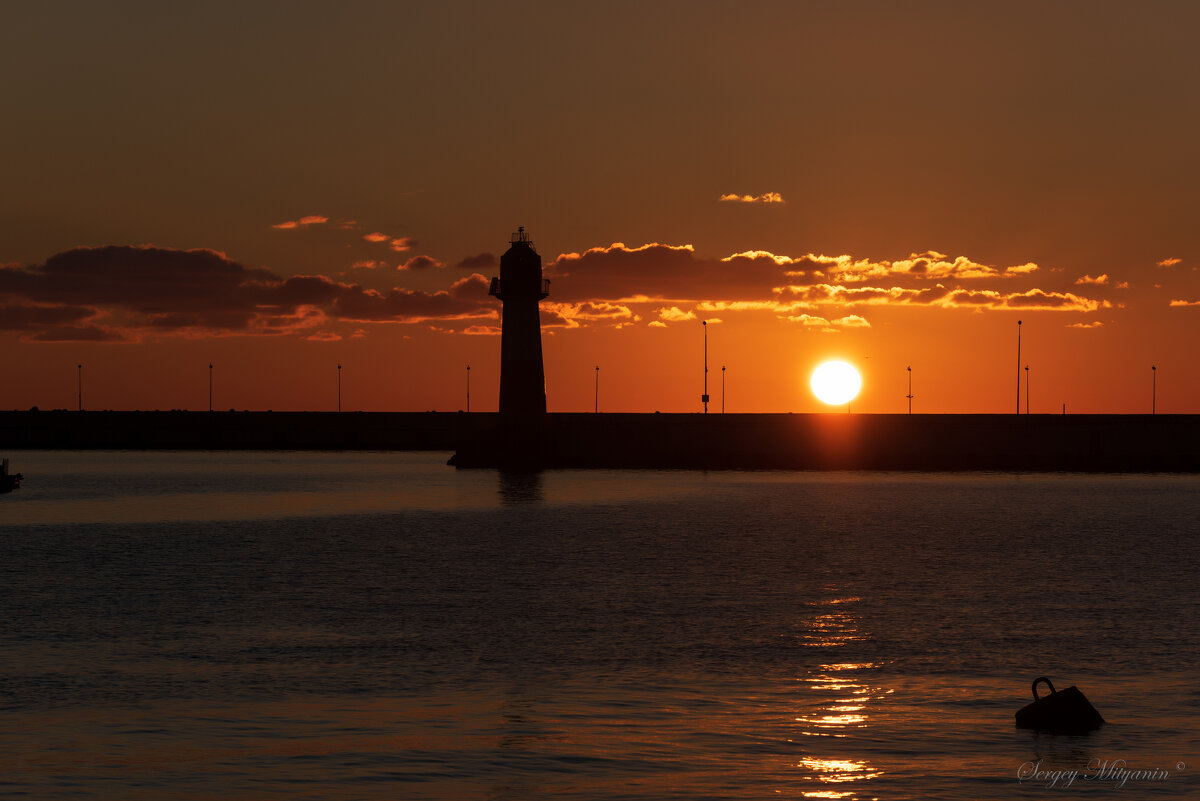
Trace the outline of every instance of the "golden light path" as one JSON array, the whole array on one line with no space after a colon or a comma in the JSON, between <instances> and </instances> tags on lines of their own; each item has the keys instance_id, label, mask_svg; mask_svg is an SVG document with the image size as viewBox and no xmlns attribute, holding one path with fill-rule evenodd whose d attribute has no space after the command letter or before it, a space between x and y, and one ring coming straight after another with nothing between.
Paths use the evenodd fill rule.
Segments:
<instances>
[{"instance_id":1,"label":"golden light path","mask_svg":"<svg viewBox=\"0 0 1200 801\"><path fill-rule=\"evenodd\" d=\"M842 405L850 402L860 391L862 384L861 376L853 366L843 361L829 361L818 366L811 376L810 383L814 395L824 403L832 405Z\"/></svg>"},{"instance_id":2,"label":"golden light path","mask_svg":"<svg viewBox=\"0 0 1200 801\"><path fill-rule=\"evenodd\" d=\"M808 701L793 720L800 725L800 733L814 738L808 754L795 764L802 770L801 779L812 784L800 786L802 798L822 799L865 800L876 796L870 795L872 781L883 775L884 771L850 751L820 744L826 739L850 741L856 733L868 728L872 705L892 690L870 685L859 672L879 667L878 662L831 661L815 665L801 681L806 686ZM870 634L862 628L854 606L862 598L841 593L831 586L831 596L809 604L816 607L802 623L801 640L806 647L839 648L869 638Z\"/></svg>"}]
</instances>

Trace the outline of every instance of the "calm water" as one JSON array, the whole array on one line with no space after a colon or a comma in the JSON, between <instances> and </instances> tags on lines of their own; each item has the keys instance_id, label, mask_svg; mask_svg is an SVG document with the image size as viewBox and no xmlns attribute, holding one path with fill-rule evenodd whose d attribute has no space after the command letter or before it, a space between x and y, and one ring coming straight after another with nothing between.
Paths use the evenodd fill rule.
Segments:
<instances>
[{"instance_id":1,"label":"calm water","mask_svg":"<svg viewBox=\"0 0 1200 801\"><path fill-rule=\"evenodd\" d=\"M1195 610L1200 476L568 471L521 477L445 468L446 454L17 452L9 454L28 481L0 505L0 796L39 798L202 799L844 798L857 799L1046 797L1049 793L1122 794L1128 798L1193 798L1200 794L1200 624ZM1035 675L1082 688L1110 724L1084 737L1038 735L1012 726Z\"/></svg>"}]
</instances>

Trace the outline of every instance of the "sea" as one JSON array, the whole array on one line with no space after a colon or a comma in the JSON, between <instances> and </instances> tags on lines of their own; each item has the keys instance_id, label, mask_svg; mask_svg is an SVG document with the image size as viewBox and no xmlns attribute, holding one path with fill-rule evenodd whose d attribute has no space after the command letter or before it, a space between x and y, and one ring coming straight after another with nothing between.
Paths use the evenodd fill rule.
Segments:
<instances>
[{"instance_id":1,"label":"sea","mask_svg":"<svg viewBox=\"0 0 1200 801\"><path fill-rule=\"evenodd\" d=\"M26 482L0 501L0 797L19 799L818 799L1200 798L1200 543L1200 475L561 470L521 474L449 468L442 452L264 452L14 451L7 454ZM1031 682L1040 676L1081 690L1108 722L1090 735L1051 734L1016 728L1013 713L1032 700Z\"/></svg>"}]
</instances>

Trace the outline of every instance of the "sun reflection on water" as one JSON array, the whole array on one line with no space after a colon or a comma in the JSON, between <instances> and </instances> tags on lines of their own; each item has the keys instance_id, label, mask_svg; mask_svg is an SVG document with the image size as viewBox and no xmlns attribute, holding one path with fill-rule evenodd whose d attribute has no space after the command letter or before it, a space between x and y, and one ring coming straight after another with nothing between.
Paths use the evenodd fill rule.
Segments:
<instances>
[{"instance_id":1,"label":"sun reflection on water","mask_svg":"<svg viewBox=\"0 0 1200 801\"><path fill-rule=\"evenodd\" d=\"M853 760L831 760L811 758L807 758L800 761L798 765L816 772L820 781L835 783L849 782L879 776L880 772L869 767L866 762Z\"/></svg>"},{"instance_id":2,"label":"sun reflection on water","mask_svg":"<svg viewBox=\"0 0 1200 801\"><path fill-rule=\"evenodd\" d=\"M869 726L872 703L893 691L866 683L864 671L882 666L878 663L845 660L818 665L799 681L804 690L804 704L794 719L801 734L814 738L845 740ZM806 648L831 648L844 647L869 638L853 608L859 597L836 594L828 599L811 605L820 607L816 614L803 621L799 639ZM806 774L804 781L840 786L802 791L805 798L861 798L856 790L845 787L848 783L866 781L880 777L884 771L864 760L849 757L844 754L826 753L809 755L794 765Z\"/></svg>"}]
</instances>

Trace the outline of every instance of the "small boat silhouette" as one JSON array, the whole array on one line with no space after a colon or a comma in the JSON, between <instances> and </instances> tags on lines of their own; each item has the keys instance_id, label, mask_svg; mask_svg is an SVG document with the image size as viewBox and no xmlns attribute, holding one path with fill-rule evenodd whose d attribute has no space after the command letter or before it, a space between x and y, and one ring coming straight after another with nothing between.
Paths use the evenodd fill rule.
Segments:
<instances>
[{"instance_id":1,"label":"small boat silhouette","mask_svg":"<svg viewBox=\"0 0 1200 801\"><path fill-rule=\"evenodd\" d=\"M9 469L9 458L4 458L0 463L0 493L6 493L18 488L24 476L20 473L10 474Z\"/></svg>"},{"instance_id":2,"label":"small boat silhouette","mask_svg":"<svg viewBox=\"0 0 1200 801\"><path fill-rule=\"evenodd\" d=\"M1065 734L1082 734L1095 730L1106 722L1077 687L1073 686L1057 692L1049 678L1043 676L1035 679L1032 685L1034 701L1016 712L1016 726ZM1038 684L1044 682L1050 690L1047 696L1038 697Z\"/></svg>"}]
</instances>

